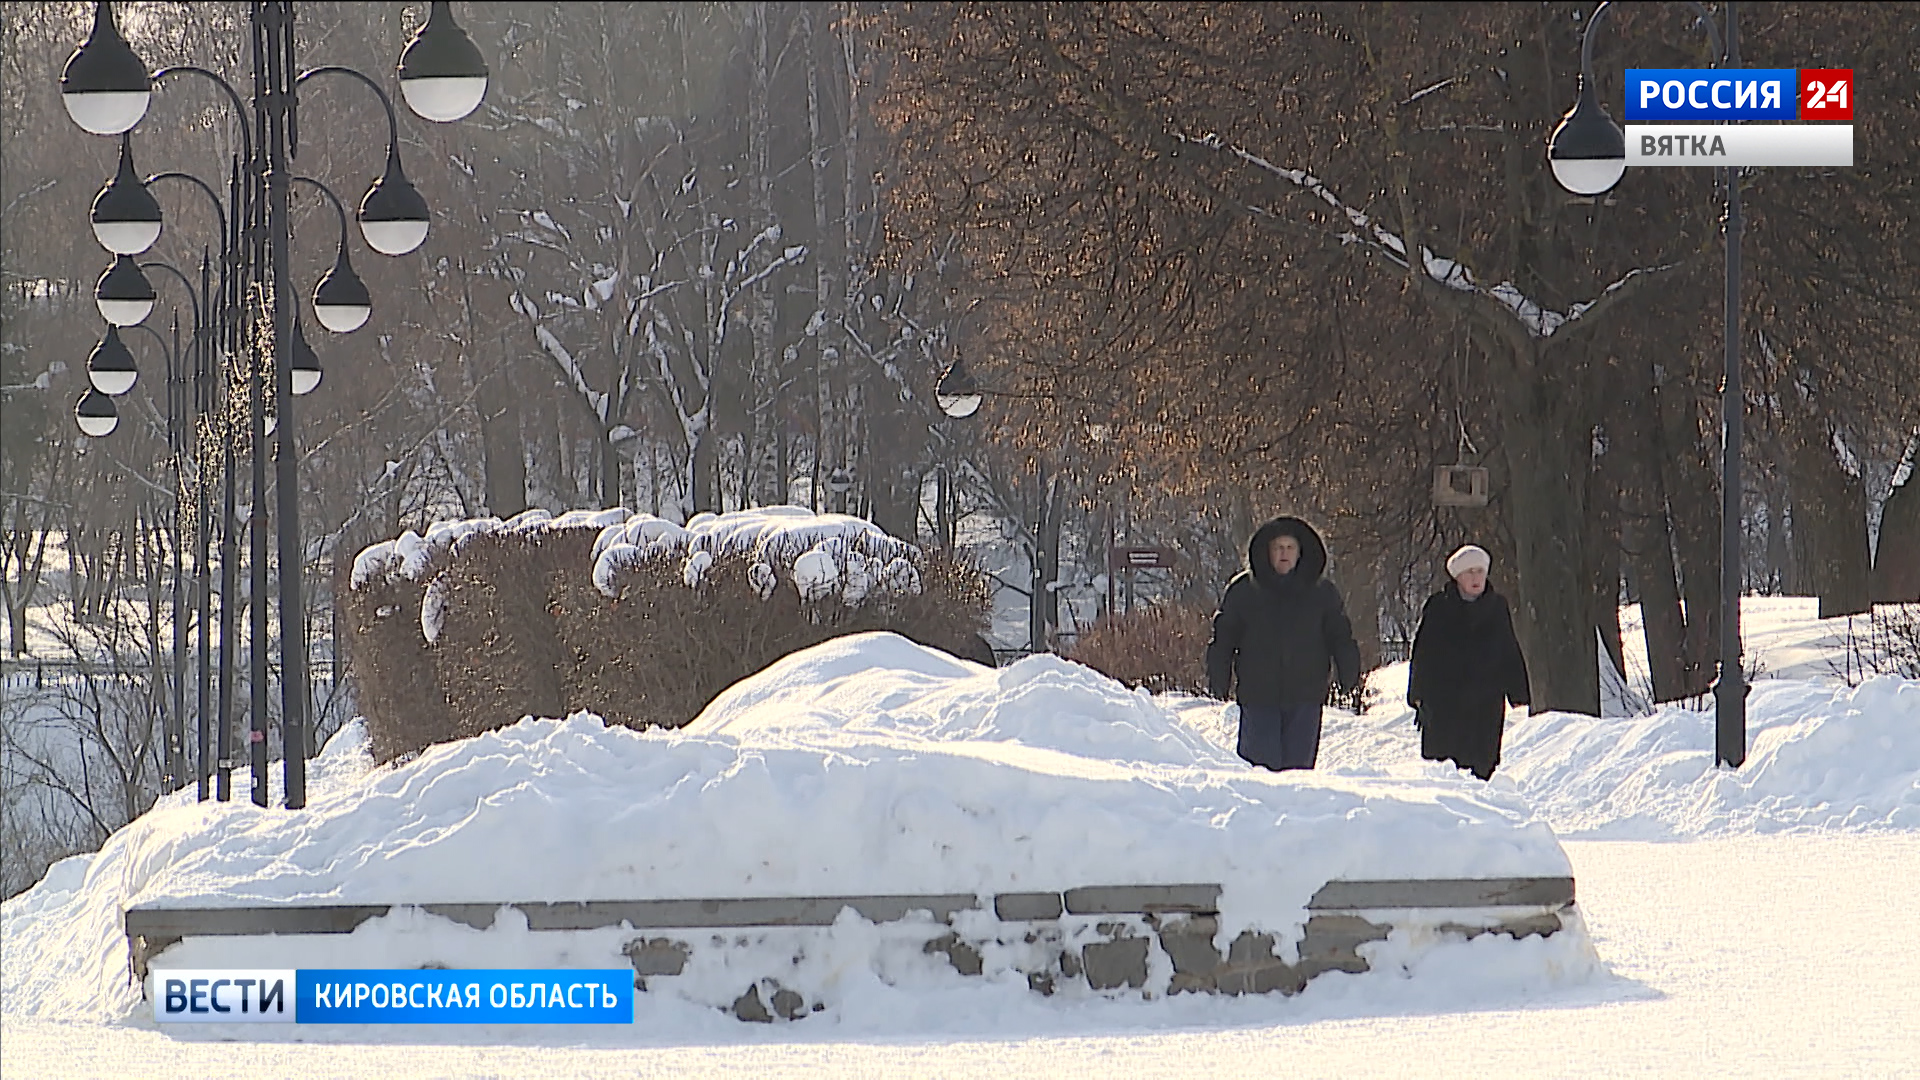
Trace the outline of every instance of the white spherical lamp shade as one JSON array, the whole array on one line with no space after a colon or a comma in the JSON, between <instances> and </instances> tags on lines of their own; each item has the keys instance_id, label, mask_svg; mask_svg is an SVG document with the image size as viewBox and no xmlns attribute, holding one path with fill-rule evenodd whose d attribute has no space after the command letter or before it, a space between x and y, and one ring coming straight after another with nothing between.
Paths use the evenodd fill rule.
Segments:
<instances>
[{"instance_id":1,"label":"white spherical lamp shade","mask_svg":"<svg viewBox=\"0 0 1920 1080\"><path fill-rule=\"evenodd\" d=\"M99 438L109 436L117 427L118 421L117 408L110 397L96 390L90 390L79 399L75 409L76 420L82 433L90 437Z\"/></svg>"},{"instance_id":2,"label":"white spherical lamp shade","mask_svg":"<svg viewBox=\"0 0 1920 1080\"><path fill-rule=\"evenodd\" d=\"M107 333L93 351L88 360L88 378L93 390L109 397L123 395L131 391L137 382L138 370L131 352L120 337L117 326L109 326Z\"/></svg>"},{"instance_id":3,"label":"white spherical lamp shade","mask_svg":"<svg viewBox=\"0 0 1920 1080\"><path fill-rule=\"evenodd\" d=\"M71 118L83 129L96 135L116 135L132 129L144 116L151 98L151 81L144 64L119 33L109 4L101 0L95 4L94 24L90 35L67 61L60 82L63 101Z\"/></svg>"},{"instance_id":4,"label":"white spherical lamp shade","mask_svg":"<svg viewBox=\"0 0 1920 1080\"><path fill-rule=\"evenodd\" d=\"M436 1L430 6L429 17L403 52L398 71L403 96L410 109L423 118L435 122L455 122L470 114L485 96L489 71L478 49L454 19L449 3Z\"/></svg>"}]
</instances>

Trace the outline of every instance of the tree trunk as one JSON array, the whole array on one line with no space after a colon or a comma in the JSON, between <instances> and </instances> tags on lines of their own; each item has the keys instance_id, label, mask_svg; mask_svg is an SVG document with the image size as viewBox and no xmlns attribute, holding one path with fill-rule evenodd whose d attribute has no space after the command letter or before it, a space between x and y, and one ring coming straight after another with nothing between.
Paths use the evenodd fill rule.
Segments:
<instances>
[{"instance_id":1,"label":"tree trunk","mask_svg":"<svg viewBox=\"0 0 1920 1080\"><path fill-rule=\"evenodd\" d=\"M809 61L807 98L814 225L815 302L821 319L813 340L815 409L814 458L810 500L815 513L821 509L820 489L830 456L826 446L833 423L832 367L840 354L841 320L845 317L842 280L835 271L849 255L842 235L840 244L829 243L834 231L828 196L834 187L822 99L823 79L822 39L831 46L831 35L823 35L820 20L808 14Z\"/></svg>"},{"instance_id":2,"label":"tree trunk","mask_svg":"<svg viewBox=\"0 0 1920 1080\"><path fill-rule=\"evenodd\" d=\"M752 351L747 360L742 403L747 413L742 432L742 507L764 503L769 484L766 457L775 435L772 389L776 384L781 350L775 334L775 283L770 277L755 284L746 298L746 319L751 331ZM747 92L749 236L757 236L777 224L772 205L771 124L769 101L773 62L769 47L771 6L763 0L750 5L748 35L749 69ZM764 257L769 262L779 257L784 245L777 243L768 248Z\"/></svg>"},{"instance_id":3,"label":"tree trunk","mask_svg":"<svg viewBox=\"0 0 1920 1080\"><path fill-rule=\"evenodd\" d=\"M1769 594L1778 595L1784 591L1788 575L1788 551L1787 498L1781 478L1777 475L1768 475L1765 485L1767 528L1765 563Z\"/></svg>"},{"instance_id":4,"label":"tree trunk","mask_svg":"<svg viewBox=\"0 0 1920 1080\"><path fill-rule=\"evenodd\" d=\"M1681 700L1697 693L1688 678L1685 661L1686 625L1673 556L1673 538L1661 465L1662 445L1652 392L1651 364L1636 363L1638 377L1626 380L1626 397L1617 413L1621 433L1610 452L1618 455L1622 470L1621 493L1621 553L1627 572L1638 595L1654 702L1659 703Z\"/></svg>"},{"instance_id":5,"label":"tree trunk","mask_svg":"<svg viewBox=\"0 0 1920 1080\"><path fill-rule=\"evenodd\" d=\"M1664 503L1650 499L1641 504L1641 511L1623 518L1622 548L1628 574L1638 594L1655 703L1681 700L1696 694L1687 676L1685 661L1686 623L1674 570L1670 533Z\"/></svg>"},{"instance_id":6,"label":"tree trunk","mask_svg":"<svg viewBox=\"0 0 1920 1080\"><path fill-rule=\"evenodd\" d=\"M1920 603L1920 487L1910 473L1906 480L1892 489L1883 505L1872 574L1872 598L1876 604Z\"/></svg>"},{"instance_id":7,"label":"tree trunk","mask_svg":"<svg viewBox=\"0 0 1920 1080\"><path fill-rule=\"evenodd\" d=\"M1590 616L1598 629L1600 641L1617 671L1624 677L1626 670L1619 611L1622 558L1619 470L1622 466L1620 448L1610 445L1607 452L1596 457L1589 479L1587 498L1587 528L1585 534L1591 570Z\"/></svg>"},{"instance_id":8,"label":"tree trunk","mask_svg":"<svg viewBox=\"0 0 1920 1080\"><path fill-rule=\"evenodd\" d=\"M691 461L689 479L691 498L689 505L693 514L715 510L715 489L717 483L714 440L705 433L696 432L693 436L694 442L690 456Z\"/></svg>"},{"instance_id":9,"label":"tree trunk","mask_svg":"<svg viewBox=\"0 0 1920 1080\"><path fill-rule=\"evenodd\" d=\"M1029 614L1029 648L1035 652L1052 651L1053 631L1059 620L1059 593L1049 585L1058 580L1061 534L1060 521L1064 487L1058 474L1052 473L1043 465L1037 465L1033 492L1033 534L1037 542L1030 553L1031 591Z\"/></svg>"},{"instance_id":10,"label":"tree trunk","mask_svg":"<svg viewBox=\"0 0 1920 1080\"><path fill-rule=\"evenodd\" d=\"M1789 419L1787 462L1794 505L1793 517L1794 539L1811 584L1819 596L1819 618L1827 618L1866 613L1871 610L1865 488L1863 479L1846 471L1836 454L1831 427L1820 417L1797 411Z\"/></svg>"},{"instance_id":11,"label":"tree trunk","mask_svg":"<svg viewBox=\"0 0 1920 1080\"><path fill-rule=\"evenodd\" d=\"M880 468L880 475L870 478L869 489L872 502L871 521L889 534L913 542L917 537L917 501L911 489L911 470L904 466L890 464Z\"/></svg>"},{"instance_id":12,"label":"tree trunk","mask_svg":"<svg viewBox=\"0 0 1920 1080\"><path fill-rule=\"evenodd\" d=\"M1599 715L1598 665L1590 607L1591 585L1581 538L1586 519L1582 486L1592 458L1591 424L1577 413L1581 396L1571 387L1551 380L1537 344L1503 336L1488 336L1505 452L1508 461L1510 518L1515 545L1514 623L1530 668L1533 712L1553 710Z\"/></svg>"},{"instance_id":13,"label":"tree trunk","mask_svg":"<svg viewBox=\"0 0 1920 1080\"><path fill-rule=\"evenodd\" d=\"M1682 663L1686 679L1684 697L1707 693L1718 667L1720 528L1718 475L1708 463L1719 440L1709 434L1701 411L1683 383L1655 370L1653 398L1660 423L1660 452L1659 456L1685 614L1685 644Z\"/></svg>"},{"instance_id":14,"label":"tree trunk","mask_svg":"<svg viewBox=\"0 0 1920 1080\"><path fill-rule=\"evenodd\" d=\"M619 456L607 430L598 432L599 479L598 484L598 508L604 509L619 505L621 500Z\"/></svg>"},{"instance_id":15,"label":"tree trunk","mask_svg":"<svg viewBox=\"0 0 1920 1080\"><path fill-rule=\"evenodd\" d=\"M11 656L19 657L26 654L27 614L39 583L49 533L43 523L41 527L22 527L9 538L12 566L18 568L0 581L0 597L4 597L9 623L9 643ZM23 522L29 512L23 507L20 512Z\"/></svg>"},{"instance_id":16,"label":"tree trunk","mask_svg":"<svg viewBox=\"0 0 1920 1080\"><path fill-rule=\"evenodd\" d=\"M1338 579L1350 618L1354 635L1359 648L1362 671L1371 671L1381 664L1380 593L1377 559L1369 558L1355 558L1342 562Z\"/></svg>"},{"instance_id":17,"label":"tree trunk","mask_svg":"<svg viewBox=\"0 0 1920 1080\"><path fill-rule=\"evenodd\" d=\"M489 513L504 519L528 509L527 473L518 398L506 368L502 368L480 382L476 392L482 428L483 463ZM502 334L499 343L503 351L508 345Z\"/></svg>"}]
</instances>

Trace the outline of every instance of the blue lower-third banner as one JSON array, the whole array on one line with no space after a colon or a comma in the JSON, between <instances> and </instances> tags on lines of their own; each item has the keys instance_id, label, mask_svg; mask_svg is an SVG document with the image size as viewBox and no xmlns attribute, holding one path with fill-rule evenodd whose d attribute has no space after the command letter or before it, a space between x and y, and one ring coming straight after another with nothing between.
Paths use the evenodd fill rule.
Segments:
<instances>
[{"instance_id":1,"label":"blue lower-third banner","mask_svg":"<svg viewBox=\"0 0 1920 1080\"><path fill-rule=\"evenodd\" d=\"M632 1022L634 981L631 969L445 969L157 970L152 972L155 1019L162 1022L280 1022L350 1024L626 1024Z\"/></svg>"}]
</instances>

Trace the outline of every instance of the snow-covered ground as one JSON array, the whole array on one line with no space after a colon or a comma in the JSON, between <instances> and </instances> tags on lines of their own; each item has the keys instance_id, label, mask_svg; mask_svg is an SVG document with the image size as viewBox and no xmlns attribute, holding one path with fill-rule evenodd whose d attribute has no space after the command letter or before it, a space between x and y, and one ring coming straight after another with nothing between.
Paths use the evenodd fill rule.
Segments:
<instances>
[{"instance_id":1,"label":"snow-covered ground","mask_svg":"<svg viewBox=\"0 0 1920 1080\"><path fill-rule=\"evenodd\" d=\"M636 735L583 718L532 722L374 770L348 736L328 748L303 815L169 802L4 907L0 1069L6 1076L171 1075L619 1075L761 1071L779 1075L1237 1075L1282 1071L1291 1076L1905 1076L1920 1059L1920 958L1895 904L1920 868L1920 682L1880 677L1852 689L1833 676L1805 602L1768 601L1747 619L1751 650L1770 673L1750 698L1750 758L1738 773L1712 768L1713 713L1670 706L1643 718L1511 717L1504 766L1490 785L1419 759L1396 668L1376 679L1383 701L1361 717L1329 711L1321 769L1309 777L1254 774L1230 758L1230 726L1217 702L1138 696L1048 656L991 673L883 636L829 643L735 686L686 732ZM774 1029L739 1023L701 1002L704 991L642 995L633 1029L178 1029L160 1033L133 1009L117 915L127 902L193 904L267 897L433 901L497 898L503 874L524 886L514 897L785 894L991 889L1157 880L1221 880L1231 922L1284 928L1326 877L1550 873L1572 862L1584 921L1551 939L1381 942L1368 975L1325 974L1295 998L1056 996L925 969L859 965L855 976L794 972L840 994L830 1011ZM467 935L383 925L331 957L537 967L553 961L512 926ZM873 959L890 941L850 922L827 931L832 949ZM202 944L195 963L236 960Z\"/></svg>"},{"instance_id":2,"label":"snow-covered ground","mask_svg":"<svg viewBox=\"0 0 1920 1080\"><path fill-rule=\"evenodd\" d=\"M1066 1013L982 1017L971 1034L851 1036L806 1022L771 1028L729 1021L699 1030L302 1030L261 1028L238 1034L6 1018L0 1075L115 1080L159 1075L257 1080L261 1077L914 1077L1034 1076L1107 1080L1119 1077L1459 1078L1466 1080L1641 1077L1896 1078L1913 1076L1920 1046L1913 1019L1920 984L1910 927L1893 913L1920 866L1920 837L1839 835L1751 837L1667 843L1569 842L1590 933L1612 974L1599 982L1552 992L1473 977L1491 957L1455 952L1414 978L1324 976L1299 997L1086 1003Z\"/></svg>"},{"instance_id":3,"label":"snow-covered ground","mask_svg":"<svg viewBox=\"0 0 1920 1080\"><path fill-rule=\"evenodd\" d=\"M586 716L525 722L426 752L399 767L373 768L356 725L315 761L306 811L295 814L238 803L198 804L183 790L111 838L98 854L69 859L4 909L7 942L24 956L0 977L9 1012L119 1020L136 1007L119 912L131 906L210 907L268 902L415 903L1058 891L1088 885L1219 883L1223 943L1249 927L1297 941L1310 897L1329 880L1565 876L1570 868L1551 831L1514 796L1411 759L1308 776L1257 772L1151 699L1055 656L1036 656L994 671L885 633L840 638L786 658L724 692L686 730L634 732ZM357 933L290 942L204 938L171 951L168 966L342 967L445 965L452 967L565 965L618 966L627 932L533 933L500 920L488 931L395 917ZM944 930L932 924L888 927L881 941L858 927L834 927L825 970L782 961L796 950L779 934L760 950L786 986L865 1021L910 1005L853 1002L868 987L866 969L940 989L941 964L920 947ZM661 981L643 1004L726 1006L751 979L723 966ZM1011 944L990 989L1023 1010L1031 995ZM1549 963L1577 963L1586 943L1577 927L1548 943Z\"/></svg>"}]
</instances>

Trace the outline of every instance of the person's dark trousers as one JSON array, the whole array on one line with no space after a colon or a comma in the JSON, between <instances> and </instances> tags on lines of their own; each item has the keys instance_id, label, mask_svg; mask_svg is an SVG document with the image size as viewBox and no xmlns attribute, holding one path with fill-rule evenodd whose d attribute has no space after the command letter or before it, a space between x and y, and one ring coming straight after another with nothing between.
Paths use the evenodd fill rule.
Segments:
<instances>
[{"instance_id":1,"label":"person's dark trousers","mask_svg":"<svg viewBox=\"0 0 1920 1080\"><path fill-rule=\"evenodd\" d=\"M1315 765L1321 732L1322 706L1315 705L1254 706L1242 705L1237 750L1240 756L1249 763L1273 770L1312 769Z\"/></svg>"}]
</instances>

